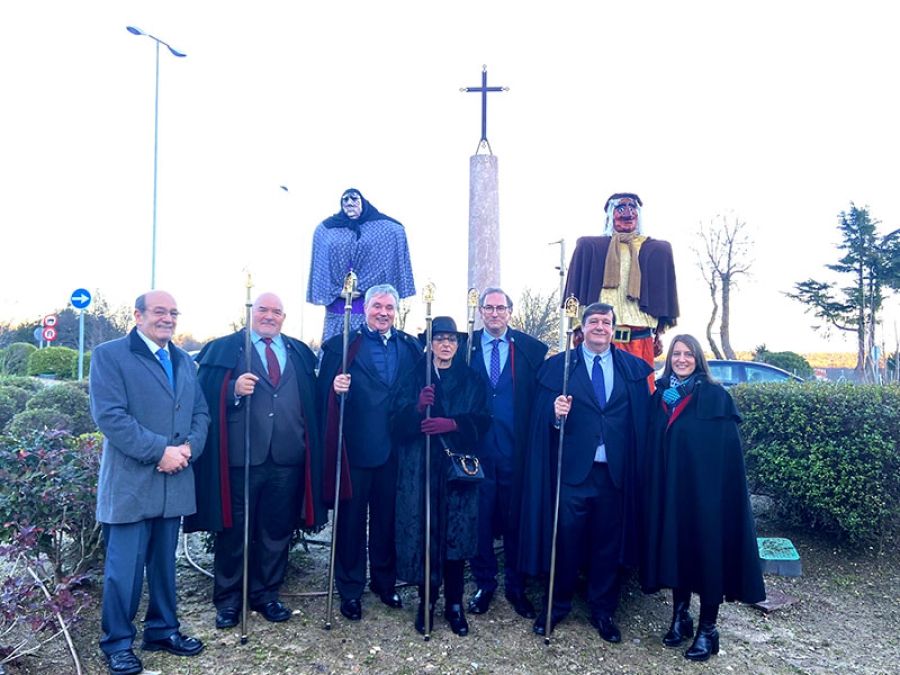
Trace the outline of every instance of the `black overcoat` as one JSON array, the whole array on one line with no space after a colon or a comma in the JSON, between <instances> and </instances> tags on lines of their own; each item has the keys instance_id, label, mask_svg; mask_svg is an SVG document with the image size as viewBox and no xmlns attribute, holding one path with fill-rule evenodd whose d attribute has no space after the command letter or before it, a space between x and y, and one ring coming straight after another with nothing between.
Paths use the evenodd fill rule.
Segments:
<instances>
[{"instance_id":1,"label":"black overcoat","mask_svg":"<svg viewBox=\"0 0 900 675\"><path fill-rule=\"evenodd\" d=\"M391 405L391 429L397 444L399 469L398 474L396 524L397 573L400 578L420 585L424 584L425 436L419 428L425 415L416 410L419 395L425 384L425 363L424 359L396 385ZM441 578L440 560L462 560L472 557L477 553L478 531L478 483L447 482L446 475L449 461L439 436L431 436L431 552L432 585L439 586ZM457 357L451 367L440 371L440 377L433 371L432 382L435 386L435 400L430 416L453 418L459 429L442 436L453 453L476 454L476 442L487 430L491 422L487 404L487 392L481 377Z\"/></svg>"},{"instance_id":2,"label":"black overcoat","mask_svg":"<svg viewBox=\"0 0 900 675\"><path fill-rule=\"evenodd\" d=\"M749 500L742 446L738 425L741 419L731 397L723 387L699 376L693 393L676 406L671 418L661 398L670 383L660 380L651 403L651 427L644 486L645 526L646 538L641 580L645 592L653 592L662 587L684 589L699 594L703 602L721 602L722 598L752 603L764 600L766 596L758 554L755 527Z\"/></svg>"}]
</instances>

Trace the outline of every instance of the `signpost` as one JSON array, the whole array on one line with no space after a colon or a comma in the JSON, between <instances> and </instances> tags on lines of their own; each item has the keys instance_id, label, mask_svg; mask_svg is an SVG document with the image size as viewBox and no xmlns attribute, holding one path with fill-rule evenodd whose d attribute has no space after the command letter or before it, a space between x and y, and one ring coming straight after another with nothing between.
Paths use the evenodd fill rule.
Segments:
<instances>
[{"instance_id":1,"label":"signpost","mask_svg":"<svg viewBox=\"0 0 900 675\"><path fill-rule=\"evenodd\" d=\"M54 314L50 314L43 317L42 324L43 328L40 331L40 339L47 342L48 345L56 339L57 335L57 330L55 327L58 322L58 317Z\"/></svg>"},{"instance_id":2,"label":"signpost","mask_svg":"<svg viewBox=\"0 0 900 675\"><path fill-rule=\"evenodd\" d=\"M83 380L84 335L84 310L90 305L92 298L90 292L82 288L78 288L70 295L70 301L73 307L79 310L79 339L78 362L78 380Z\"/></svg>"}]
</instances>

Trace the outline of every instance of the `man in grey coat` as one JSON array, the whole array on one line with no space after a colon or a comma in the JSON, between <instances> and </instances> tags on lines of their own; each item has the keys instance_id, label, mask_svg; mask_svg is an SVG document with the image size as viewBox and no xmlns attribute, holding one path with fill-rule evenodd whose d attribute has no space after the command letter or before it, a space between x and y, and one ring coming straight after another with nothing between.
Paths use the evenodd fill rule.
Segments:
<instances>
[{"instance_id":1,"label":"man in grey coat","mask_svg":"<svg viewBox=\"0 0 900 675\"><path fill-rule=\"evenodd\" d=\"M181 517L196 512L192 462L203 451L209 423L207 404L197 382L195 365L188 354L171 343L178 317L177 303L168 292L154 290L137 297L134 314L137 327L125 337L102 344L93 351L90 381L91 412L104 438L98 486L97 520L101 523L107 548L103 596L101 649L106 655L111 675L136 675L144 669L131 647L137 632L134 625L146 569L149 600L144 624L142 650L165 651L182 656L192 656L204 649L201 641L181 634L176 610L175 554Z\"/></svg>"}]
</instances>

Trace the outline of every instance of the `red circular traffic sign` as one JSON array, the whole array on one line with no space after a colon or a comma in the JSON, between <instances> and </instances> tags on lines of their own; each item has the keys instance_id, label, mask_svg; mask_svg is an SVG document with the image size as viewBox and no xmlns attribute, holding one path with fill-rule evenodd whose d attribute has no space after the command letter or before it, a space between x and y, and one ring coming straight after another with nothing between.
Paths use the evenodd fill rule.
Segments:
<instances>
[{"instance_id":1,"label":"red circular traffic sign","mask_svg":"<svg viewBox=\"0 0 900 675\"><path fill-rule=\"evenodd\" d=\"M44 328L42 335L44 340L51 342L55 340L57 336L57 332L55 328L50 326Z\"/></svg>"},{"instance_id":2,"label":"red circular traffic sign","mask_svg":"<svg viewBox=\"0 0 900 675\"><path fill-rule=\"evenodd\" d=\"M57 325L58 319L57 315L51 314L44 317L43 322L43 326L48 327L52 327Z\"/></svg>"}]
</instances>

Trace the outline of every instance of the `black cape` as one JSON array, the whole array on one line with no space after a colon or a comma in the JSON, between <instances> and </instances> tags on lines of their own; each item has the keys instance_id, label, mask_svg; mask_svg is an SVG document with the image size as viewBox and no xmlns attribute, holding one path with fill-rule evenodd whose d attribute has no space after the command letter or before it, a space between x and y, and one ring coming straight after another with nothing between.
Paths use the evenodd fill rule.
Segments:
<instances>
[{"instance_id":1,"label":"black cape","mask_svg":"<svg viewBox=\"0 0 900 675\"><path fill-rule=\"evenodd\" d=\"M554 400L563 392L563 381L565 354L558 354L545 361L538 373L538 385L531 417L530 443L525 459L520 531L520 554L519 566L522 572L534 576L548 573L550 567L557 473L557 460L559 444L559 432L555 427ZM635 568L638 562L637 519L637 467L640 461L639 455L646 442L649 391L646 377L653 371L643 360L611 346L616 366L616 376L624 378L631 406L634 446L627 455L623 487L624 493L624 510L620 562L624 567ZM569 378L576 368L585 368L581 361L581 347L571 349Z\"/></svg>"},{"instance_id":2,"label":"black cape","mask_svg":"<svg viewBox=\"0 0 900 675\"><path fill-rule=\"evenodd\" d=\"M721 602L722 598L752 603L764 600L766 596L757 546L755 526L750 505L742 445L738 425L741 419L731 397L723 387L699 376L693 393L677 407L671 419L662 401L662 394L669 386L669 382L660 380L651 402L651 429L643 484L645 533L641 582L645 592L654 592L662 587L685 589L698 594L704 602Z\"/></svg>"},{"instance_id":3,"label":"black cape","mask_svg":"<svg viewBox=\"0 0 900 675\"><path fill-rule=\"evenodd\" d=\"M419 430L424 415L416 410L419 395L425 384L425 359L421 359L415 368L396 383L391 404L391 431L397 443L398 471L396 522L397 573L400 578L420 585L424 584L425 435ZM431 517L432 585L440 586L442 559L462 560L475 556L478 546L478 483L447 482L446 473L449 462L439 436L431 436ZM431 416L453 418L459 429L442 436L452 452L475 455L477 442L489 427L491 418L488 412L487 393L481 376L465 364L458 354L450 368L440 371L440 378L433 376L431 381L435 386L435 403L432 407Z\"/></svg>"},{"instance_id":4,"label":"black cape","mask_svg":"<svg viewBox=\"0 0 900 675\"><path fill-rule=\"evenodd\" d=\"M198 380L209 407L211 422L204 452L194 465L197 507L197 513L184 519L184 532L205 531L217 532L237 524L231 522L231 492L229 483L227 433L225 410L227 388L235 367L243 355L246 333L242 330L208 343L198 355ZM283 335L288 354L296 370L300 399L303 407L306 436L306 464L304 474L304 500L298 518L298 526L312 530L320 529L326 522L326 510L321 508L322 462L323 455L322 432L315 395L315 370L317 358L307 345L293 338Z\"/></svg>"}]
</instances>

